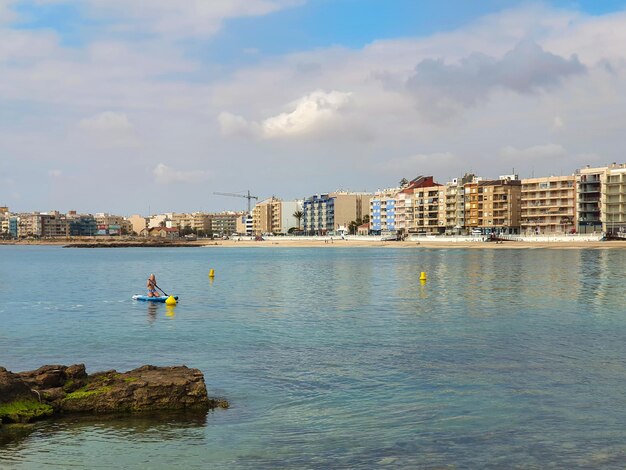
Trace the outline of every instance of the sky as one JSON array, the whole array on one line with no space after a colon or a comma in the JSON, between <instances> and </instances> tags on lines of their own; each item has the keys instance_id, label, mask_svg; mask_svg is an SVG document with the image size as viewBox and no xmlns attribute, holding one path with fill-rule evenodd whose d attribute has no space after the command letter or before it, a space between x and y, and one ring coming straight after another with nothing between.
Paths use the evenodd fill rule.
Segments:
<instances>
[{"instance_id":1,"label":"sky","mask_svg":"<svg viewBox=\"0 0 626 470\"><path fill-rule=\"evenodd\" d=\"M215 196L213 192L251 193L262 198L274 195L287 200L336 190L369 191L396 186L401 179L431 174L442 183L469 171L489 179L514 172L524 177L571 174L576 168L626 162L623 150L626 113L626 0L581 1L445 0L434 2L405 0L83 0L0 0L0 203L15 211L77 210L83 212L141 213L244 210L246 199Z\"/></svg>"}]
</instances>

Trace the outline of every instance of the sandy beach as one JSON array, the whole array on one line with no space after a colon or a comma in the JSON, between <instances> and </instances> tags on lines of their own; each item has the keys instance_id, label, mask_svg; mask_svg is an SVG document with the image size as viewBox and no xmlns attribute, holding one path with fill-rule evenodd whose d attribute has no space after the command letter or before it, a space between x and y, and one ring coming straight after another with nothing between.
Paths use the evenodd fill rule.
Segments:
<instances>
[{"instance_id":1,"label":"sandy beach","mask_svg":"<svg viewBox=\"0 0 626 470\"><path fill-rule=\"evenodd\" d=\"M238 240L197 240L193 241L175 240L150 240L133 238L123 239L56 239L38 240L0 241L0 245L43 245L99 248L114 247L182 247L233 248L324 248L328 249L339 248L379 248L402 249L621 249L626 248L626 241L539 241L528 242L520 241L484 242L479 240L475 241L435 241L431 240L417 241L385 241L369 239L349 238L344 240L336 238L331 240L322 238L316 239L311 238L299 239L279 237L273 237L258 241L246 239Z\"/></svg>"}]
</instances>

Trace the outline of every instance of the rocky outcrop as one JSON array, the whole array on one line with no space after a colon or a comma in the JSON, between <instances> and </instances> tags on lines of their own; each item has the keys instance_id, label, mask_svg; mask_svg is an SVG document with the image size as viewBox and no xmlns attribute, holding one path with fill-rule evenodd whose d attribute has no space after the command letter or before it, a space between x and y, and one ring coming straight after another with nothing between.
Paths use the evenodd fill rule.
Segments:
<instances>
[{"instance_id":1,"label":"rocky outcrop","mask_svg":"<svg viewBox=\"0 0 626 470\"><path fill-rule=\"evenodd\" d=\"M27 422L53 415L53 408L40 400L38 393L30 388L27 383L22 380L19 375L0 367L0 425L3 423L10 423Z\"/></svg>"},{"instance_id":2,"label":"rocky outcrop","mask_svg":"<svg viewBox=\"0 0 626 470\"><path fill-rule=\"evenodd\" d=\"M70 366L54 365L44 366L36 370L15 374L0 368L0 420L7 422L27 422L54 414L85 413L97 414L104 413L119 413L170 410L190 410L205 411L218 407L228 408L227 400L208 397L203 375L198 369L191 369L185 366L165 367L145 366L123 373L114 370L87 375L84 364ZM25 412L33 408L40 408L39 412Z\"/></svg>"}]
</instances>

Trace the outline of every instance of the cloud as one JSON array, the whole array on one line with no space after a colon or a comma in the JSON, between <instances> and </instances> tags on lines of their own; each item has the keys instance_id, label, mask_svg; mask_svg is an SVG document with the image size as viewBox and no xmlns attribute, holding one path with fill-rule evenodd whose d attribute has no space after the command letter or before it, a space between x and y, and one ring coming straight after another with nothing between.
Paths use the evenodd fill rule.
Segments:
<instances>
[{"instance_id":1,"label":"cloud","mask_svg":"<svg viewBox=\"0 0 626 470\"><path fill-rule=\"evenodd\" d=\"M61 170L57 169L53 169L48 171L48 174L50 177L57 178L61 177L63 174Z\"/></svg>"},{"instance_id":2,"label":"cloud","mask_svg":"<svg viewBox=\"0 0 626 470\"><path fill-rule=\"evenodd\" d=\"M101 20L106 19L111 30L120 33L148 32L178 38L211 36L218 32L223 21L231 18L266 15L287 8L303 4L305 0L188 0L181 3L173 0L134 0L130 2L123 0L38 0L42 3L68 5L75 5L83 10L85 15Z\"/></svg>"},{"instance_id":3,"label":"cloud","mask_svg":"<svg viewBox=\"0 0 626 470\"><path fill-rule=\"evenodd\" d=\"M218 118L223 135L253 135L267 139L276 139L294 137L313 134L332 130L333 124L338 124L342 111L351 103L352 93L335 91L326 92L321 90L317 90L288 105L291 110L266 119L260 122L251 122L240 116L223 112Z\"/></svg>"},{"instance_id":4,"label":"cloud","mask_svg":"<svg viewBox=\"0 0 626 470\"><path fill-rule=\"evenodd\" d=\"M107 111L97 115L84 119L79 122L79 127L86 130L98 132L127 132L132 131L133 127L126 114Z\"/></svg>"},{"instance_id":5,"label":"cloud","mask_svg":"<svg viewBox=\"0 0 626 470\"><path fill-rule=\"evenodd\" d=\"M503 158L518 161L522 164L530 161L554 159L563 157L567 154L566 150L563 146L556 144L547 144L534 146L523 149L518 149L511 146L507 146L501 149L500 154Z\"/></svg>"},{"instance_id":6,"label":"cloud","mask_svg":"<svg viewBox=\"0 0 626 470\"><path fill-rule=\"evenodd\" d=\"M134 127L125 113L106 111L91 117L80 120L78 126L85 134L87 138L101 146L108 147L136 147L140 144L135 132Z\"/></svg>"},{"instance_id":7,"label":"cloud","mask_svg":"<svg viewBox=\"0 0 626 470\"><path fill-rule=\"evenodd\" d=\"M16 0L0 0L0 26L4 23L9 23L13 21L17 18L17 15L13 9L11 8L14 3L16 3Z\"/></svg>"},{"instance_id":8,"label":"cloud","mask_svg":"<svg viewBox=\"0 0 626 470\"><path fill-rule=\"evenodd\" d=\"M183 183L196 183L208 179L209 173L203 170L191 170L187 171L175 170L160 162L152 171L155 181L160 184Z\"/></svg>"},{"instance_id":9,"label":"cloud","mask_svg":"<svg viewBox=\"0 0 626 470\"><path fill-rule=\"evenodd\" d=\"M552 131L557 132L565 129L566 126L564 120L559 116L555 116L553 119L552 127Z\"/></svg>"},{"instance_id":10,"label":"cloud","mask_svg":"<svg viewBox=\"0 0 626 470\"><path fill-rule=\"evenodd\" d=\"M459 163L459 157L451 152L437 152L433 153L421 153L412 155L407 157L395 158L391 159L384 164L384 169L403 175L417 175L431 172L435 169L442 169L447 167L454 166Z\"/></svg>"},{"instance_id":11,"label":"cloud","mask_svg":"<svg viewBox=\"0 0 626 470\"><path fill-rule=\"evenodd\" d=\"M584 73L586 68L575 55L567 59L546 51L534 41L523 40L499 59L480 53L473 53L454 64L447 64L441 59L423 59L415 68L414 74L406 80L406 89L416 97L419 109L425 114L439 118L449 117L460 109L475 106L488 100L491 94L498 90L512 91L521 94L531 94L554 89L567 77Z\"/></svg>"}]
</instances>

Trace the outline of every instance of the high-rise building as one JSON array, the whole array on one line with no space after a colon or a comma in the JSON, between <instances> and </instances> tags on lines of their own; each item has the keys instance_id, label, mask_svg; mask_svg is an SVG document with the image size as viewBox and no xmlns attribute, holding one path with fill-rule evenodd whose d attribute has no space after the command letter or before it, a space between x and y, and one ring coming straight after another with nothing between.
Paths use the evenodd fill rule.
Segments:
<instances>
[{"instance_id":1,"label":"high-rise building","mask_svg":"<svg viewBox=\"0 0 626 470\"><path fill-rule=\"evenodd\" d=\"M368 193L343 192L315 195L305 199L303 203L303 230L308 234L324 235L347 229L351 222L363 219L363 215L369 214L370 200L372 195Z\"/></svg>"},{"instance_id":2,"label":"high-rise building","mask_svg":"<svg viewBox=\"0 0 626 470\"><path fill-rule=\"evenodd\" d=\"M416 218L416 203L415 192L427 188L435 187L440 185L435 183L432 176L419 176L412 180L396 194L394 207L395 223L396 231L405 234L418 232ZM421 210L417 211L423 214L423 197L422 202Z\"/></svg>"},{"instance_id":3,"label":"high-rise building","mask_svg":"<svg viewBox=\"0 0 626 470\"><path fill-rule=\"evenodd\" d=\"M602 186L606 178L608 167L604 167L592 168L588 166L580 169L575 173L576 181L576 208L577 230L580 233L591 233L603 231L602 204L601 200Z\"/></svg>"},{"instance_id":4,"label":"high-rise building","mask_svg":"<svg viewBox=\"0 0 626 470\"><path fill-rule=\"evenodd\" d=\"M576 230L576 187L575 175L569 176L558 176L522 179L521 198L521 233L526 234L542 234L571 233Z\"/></svg>"},{"instance_id":5,"label":"high-rise building","mask_svg":"<svg viewBox=\"0 0 626 470\"><path fill-rule=\"evenodd\" d=\"M402 188L392 188L377 191L372 197L370 201L370 229L373 234L395 234L396 230L395 208L396 204L396 196Z\"/></svg>"},{"instance_id":6,"label":"high-rise building","mask_svg":"<svg viewBox=\"0 0 626 470\"><path fill-rule=\"evenodd\" d=\"M613 163L608 167L601 193L601 218L604 233L609 233L622 232L626 231L626 164L617 164Z\"/></svg>"},{"instance_id":7,"label":"high-rise building","mask_svg":"<svg viewBox=\"0 0 626 470\"><path fill-rule=\"evenodd\" d=\"M485 234L495 233L500 234L518 234L520 230L521 202L521 182L516 175L506 175L497 180L472 181L464 185L465 199L465 228L471 230L479 230Z\"/></svg>"}]
</instances>

